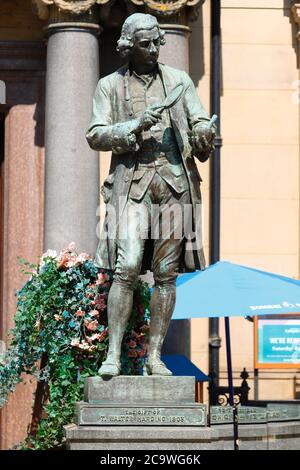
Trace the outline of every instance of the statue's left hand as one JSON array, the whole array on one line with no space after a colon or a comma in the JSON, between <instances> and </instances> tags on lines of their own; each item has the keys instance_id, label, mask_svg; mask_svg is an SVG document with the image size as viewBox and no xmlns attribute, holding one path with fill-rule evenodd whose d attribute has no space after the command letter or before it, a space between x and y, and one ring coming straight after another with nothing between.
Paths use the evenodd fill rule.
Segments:
<instances>
[{"instance_id":1,"label":"statue's left hand","mask_svg":"<svg viewBox=\"0 0 300 470\"><path fill-rule=\"evenodd\" d=\"M192 148L192 152L195 156L199 156L203 154L209 155L213 149L213 144L215 136L215 132L214 128L211 128L207 126L195 126L192 131L189 132L189 141Z\"/></svg>"}]
</instances>

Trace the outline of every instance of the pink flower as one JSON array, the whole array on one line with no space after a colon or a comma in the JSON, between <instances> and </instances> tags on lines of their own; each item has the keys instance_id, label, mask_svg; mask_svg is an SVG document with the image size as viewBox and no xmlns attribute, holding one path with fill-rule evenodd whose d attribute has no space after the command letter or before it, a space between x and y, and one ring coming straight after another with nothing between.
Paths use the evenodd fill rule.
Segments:
<instances>
[{"instance_id":1,"label":"pink flower","mask_svg":"<svg viewBox=\"0 0 300 470\"><path fill-rule=\"evenodd\" d=\"M95 299L94 304L100 311L102 311L106 308L106 304L105 300L102 295L97 295Z\"/></svg>"},{"instance_id":2,"label":"pink flower","mask_svg":"<svg viewBox=\"0 0 300 470\"><path fill-rule=\"evenodd\" d=\"M143 334L141 334L138 339L139 339L140 344L142 344L143 345L145 341L145 335Z\"/></svg>"},{"instance_id":3,"label":"pink flower","mask_svg":"<svg viewBox=\"0 0 300 470\"><path fill-rule=\"evenodd\" d=\"M95 331L98 328L99 324L97 320L94 320L90 322L87 320L85 320L84 323L87 329L87 330L91 331Z\"/></svg>"},{"instance_id":4,"label":"pink flower","mask_svg":"<svg viewBox=\"0 0 300 470\"><path fill-rule=\"evenodd\" d=\"M63 251L59 254L59 255L57 259L57 264L58 268L65 267L67 267L67 264L69 259L68 254Z\"/></svg>"},{"instance_id":5,"label":"pink flower","mask_svg":"<svg viewBox=\"0 0 300 470\"><path fill-rule=\"evenodd\" d=\"M91 259L91 256L89 254L85 253L80 253L77 257L77 263L81 264L90 259Z\"/></svg>"},{"instance_id":6,"label":"pink flower","mask_svg":"<svg viewBox=\"0 0 300 470\"><path fill-rule=\"evenodd\" d=\"M140 356L138 357L144 357L145 356L147 351L145 350L147 349L141 349L143 350L139 351L138 355Z\"/></svg>"},{"instance_id":7,"label":"pink flower","mask_svg":"<svg viewBox=\"0 0 300 470\"><path fill-rule=\"evenodd\" d=\"M73 267L77 265L77 257L75 256L69 256L66 265L68 268Z\"/></svg>"},{"instance_id":8,"label":"pink flower","mask_svg":"<svg viewBox=\"0 0 300 470\"><path fill-rule=\"evenodd\" d=\"M60 315L56 314L54 314L54 317L56 321L61 321L62 319L62 317Z\"/></svg>"},{"instance_id":9,"label":"pink flower","mask_svg":"<svg viewBox=\"0 0 300 470\"><path fill-rule=\"evenodd\" d=\"M74 252L75 250L76 245L74 241L72 242L70 242L68 246L68 251L70 252Z\"/></svg>"},{"instance_id":10,"label":"pink flower","mask_svg":"<svg viewBox=\"0 0 300 470\"><path fill-rule=\"evenodd\" d=\"M109 279L107 275L103 273L98 273L98 276L96 282L97 285L100 285L104 283Z\"/></svg>"},{"instance_id":11,"label":"pink flower","mask_svg":"<svg viewBox=\"0 0 300 470\"><path fill-rule=\"evenodd\" d=\"M78 311L77 309L76 315L77 317L81 317L85 316L85 312L79 309Z\"/></svg>"},{"instance_id":12,"label":"pink flower","mask_svg":"<svg viewBox=\"0 0 300 470\"><path fill-rule=\"evenodd\" d=\"M87 342L84 341L78 345L79 349L85 350L89 350L90 348L90 347Z\"/></svg>"},{"instance_id":13,"label":"pink flower","mask_svg":"<svg viewBox=\"0 0 300 470\"><path fill-rule=\"evenodd\" d=\"M79 347L80 341L80 339L78 338L73 338L71 341L71 346L75 347Z\"/></svg>"},{"instance_id":14,"label":"pink flower","mask_svg":"<svg viewBox=\"0 0 300 470\"><path fill-rule=\"evenodd\" d=\"M91 309L90 314L92 317L96 317L100 315L99 314L98 310L92 310Z\"/></svg>"},{"instance_id":15,"label":"pink flower","mask_svg":"<svg viewBox=\"0 0 300 470\"><path fill-rule=\"evenodd\" d=\"M96 333L89 337L87 339L88 342L91 343L97 339L98 339L98 338L100 335Z\"/></svg>"},{"instance_id":16,"label":"pink flower","mask_svg":"<svg viewBox=\"0 0 300 470\"><path fill-rule=\"evenodd\" d=\"M45 253L44 252L41 258L41 263L42 265L45 258L50 258L54 259L58 256L56 251L54 250L49 250L51 249L47 250Z\"/></svg>"},{"instance_id":17,"label":"pink flower","mask_svg":"<svg viewBox=\"0 0 300 470\"><path fill-rule=\"evenodd\" d=\"M136 346L136 342L134 340L130 340L130 343L129 341L128 345L130 348L135 348Z\"/></svg>"},{"instance_id":18,"label":"pink flower","mask_svg":"<svg viewBox=\"0 0 300 470\"><path fill-rule=\"evenodd\" d=\"M98 334L98 338L97 338L99 342L103 341L106 337L108 335L108 331L107 329L105 330L99 335Z\"/></svg>"}]
</instances>

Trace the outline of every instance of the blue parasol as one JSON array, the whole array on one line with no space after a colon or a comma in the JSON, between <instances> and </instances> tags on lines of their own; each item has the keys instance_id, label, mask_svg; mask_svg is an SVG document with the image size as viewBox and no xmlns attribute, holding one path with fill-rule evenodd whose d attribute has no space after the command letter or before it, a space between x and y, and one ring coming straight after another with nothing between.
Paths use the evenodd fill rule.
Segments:
<instances>
[{"instance_id":1,"label":"blue parasol","mask_svg":"<svg viewBox=\"0 0 300 470\"><path fill-rule=\"evenodd\" d=\"M225 261L219 261L202 271L198 271L180 276L177 281L177 301L172 319L181 319L207 317L224 317L295 313L300 312L300 281L290 278Z\"/></svg>"},{"instance_id":2,"label":"blue parasol","mask_svg":"<svg viewBox=\"0 0 300 470\"><path fill-rule=\"evenodd\" d=\"M238 450L238 430L237 411L234 401L234 392L232 374L232 364L229 317L240 316L248 317L256 315L281 314L296 313L300 311L300 281L294 279L225 261L218 261L202 271L184 274L177 279L177 297L173 319L186 319L206 317L225 317L226 350L230 404L233 408L234 418L234 448Z\"/></svg>"}]
</instances>

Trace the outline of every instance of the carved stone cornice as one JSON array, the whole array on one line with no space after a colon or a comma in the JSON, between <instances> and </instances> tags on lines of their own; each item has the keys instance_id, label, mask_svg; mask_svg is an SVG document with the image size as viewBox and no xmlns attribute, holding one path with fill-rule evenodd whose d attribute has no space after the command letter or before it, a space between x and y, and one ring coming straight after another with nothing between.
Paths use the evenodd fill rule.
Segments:
<instances>
[{"instance_id":1,"label":"carved stone cornice","mask_svg":"<svg viewBox=\"0 0 300 470\"><path fill-rule=\"evenodd\" d=\"M298 26L300 29L300 2L299 4L298 2L294 4L291 9L292 15L295 22ZM300 31L299 31L296 36L298 40L299 42L300 40Z\"/></svg>"},{"instance_id":2,"label":"carved stone cornice","mask_svg":"<svg viewBox=\"0 0 300 470\"><path fill-rule=\"evenodd\" d=\"M32 0L32 2L35 7L37 12L40 19L47 19L49 15L49 6L55 6L59 10L63 12L78 15L84 14L88 12L96 5L107 4L111 0Z\"/></svg>"},{"instance_id":3,"label":"carved stone cornice","mask_svg":"<svg viewBox=\"0 0 300 470\"><path fill-rule=\"evenodd\" d=\"M32 3L35 10L40 19L48 20L48 25L45 29L47 37L48 35L55 31L65 29L77 29L85 30L87 29L97 35L100 33L101 29L99 25L99 12L98 5L107 5L113 0L32 0Z\"/></svg>"},{"instance_id":4,"label":"carved stone cornice","mask_svg":"<svg viewBox=\"0 0 300 470\"><path fill-rule=\"evenodd\" d=\"M59 16L62 19L59 21L65 21L66 18L71 20L77 17L77 21L92 22L92 17L96 18L99 13L103 20L108 16L111 5L118 5L118 0L31 0L40 19L47 20L52 23L51 17ZM154 15L162 19L167 19L178 16L184 9L191 21L197 17L199 9L205 0L121 0L120 3L125 3L129 14L135 11L144 11Z\"/></svg>"},{"instance_id":5,"label":"carved stone cornice","mask_svg":"<svg viewBox=\"0 0 300 470\"><path fill-rule=\"evenodd\" d=\"M126 0L138 6L144 6L146 10L150 13L154 14L156 16L164 17L168 17L176 15L182 10L187 7L193 10L199 8L203 4L205 0Z\"/></svg>"}]
</instances>

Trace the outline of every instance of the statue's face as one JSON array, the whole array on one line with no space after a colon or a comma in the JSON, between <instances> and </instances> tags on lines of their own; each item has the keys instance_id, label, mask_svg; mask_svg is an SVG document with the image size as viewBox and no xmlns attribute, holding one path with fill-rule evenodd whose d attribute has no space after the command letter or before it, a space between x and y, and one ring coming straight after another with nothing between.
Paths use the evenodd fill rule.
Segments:
<instances>
[{"instance_id":1,"label":"statue's face","mask_svg":"<svg viewBox=\"0 0 300 470\"><path fill-rule=\"evenodd\" d=\"M157 62L159 54L160 44L160 38L158 28L154 27L153 29L149 30L140 30L135 33L134 44L132 51L132 61L139 64L150 68L154 66Z\"/></svg>"}]
</instances>

